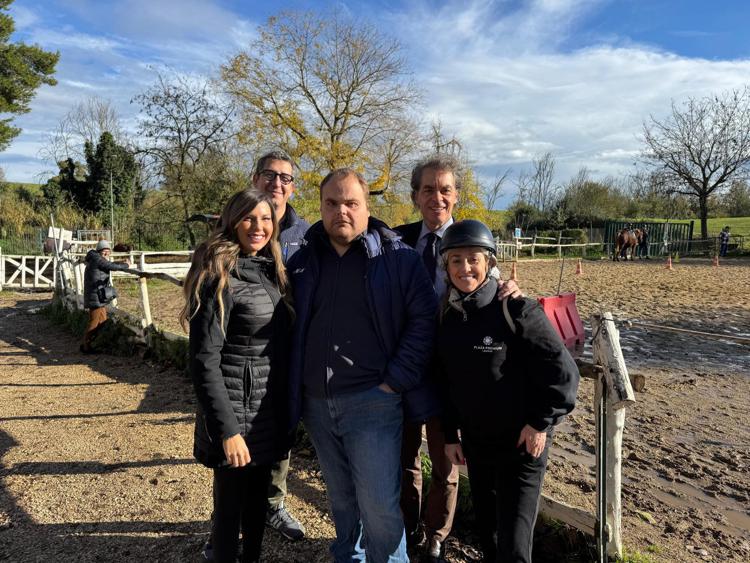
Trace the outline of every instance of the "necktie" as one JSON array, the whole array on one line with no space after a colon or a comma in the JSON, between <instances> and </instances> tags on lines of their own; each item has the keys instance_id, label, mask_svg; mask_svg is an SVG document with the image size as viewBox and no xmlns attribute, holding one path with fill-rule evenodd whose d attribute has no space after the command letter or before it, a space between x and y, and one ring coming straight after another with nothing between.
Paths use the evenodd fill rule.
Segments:
<instances>
[{"instance_id":1,"label":"necktie","mask_svg":"<svg viewBox=\"0 0 750 563\"><path fill-rule=\"evenodd\" d=\"M422 253L422 257L429 274L431 280L434 284L436 275L437 255L437 236L433 233L428 233L426 236L426 244Z\"/></svg>"}]
</instances>

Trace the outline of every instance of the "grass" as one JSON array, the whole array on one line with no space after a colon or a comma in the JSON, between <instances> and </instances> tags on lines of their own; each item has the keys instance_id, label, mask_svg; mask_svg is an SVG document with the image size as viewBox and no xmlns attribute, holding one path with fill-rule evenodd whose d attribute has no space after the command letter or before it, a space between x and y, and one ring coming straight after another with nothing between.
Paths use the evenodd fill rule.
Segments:
<instances>
[{"instance_id":1,"label":"grass","mask_svg":"<svg viewBox=\"0 0 750 563\"><path fill-rule=\"evenodd\" d=\"M730 226L730 230L731 234L736 235L750 236L750 217L731 217L729 218L709 218L708 223L708 227L709 233L719 233L726 225Z\"/></svg>"},{"instance_id":2,"label":"grass","mask_svg":"<svg viewBox=\"0 0 750 563\"><path fill-rule=\"evenodd\" d=\"M750 217L714 217L708 219L708 230L710 235L717 235L722 230L724 226L730 225L731 234L735 235L750 236ZM700 218L689 219L670 220L671 223L688 223L692 220L695 222L694 227L694 237L700 238ZM668 220L662 218L639 218L633 222L639 221L658 222L664 222Z\"/></svg>"},{"instance_id":3,"label":"grass","mask_svg":"<svg viewBox=\"0 0 750 563\"><path fill-rule=\"evenodd\" d=\"M617 561L621 563L656 563L657 560L650 554L657 554L661 551L659 547L655 545L650 545L646 550L650 553L646 554L637 551L633 551L626 549L624 550L622 558Z\"/></svg>"}]
</instances>

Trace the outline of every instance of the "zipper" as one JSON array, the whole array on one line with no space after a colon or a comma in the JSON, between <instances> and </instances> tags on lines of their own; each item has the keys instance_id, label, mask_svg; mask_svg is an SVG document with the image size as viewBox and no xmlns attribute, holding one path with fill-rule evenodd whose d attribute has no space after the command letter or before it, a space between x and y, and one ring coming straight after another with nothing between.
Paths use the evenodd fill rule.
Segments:
<instances>
[{"instance_id":1,"label":"zipper","mask_svg":"<svg viewBox=\"0 0 750 563\"><path fill-rule=\"evenodd\" d=\"M209 443L213 443L213 439L211 437L207 424L205 413L202 413L202 420L204 429L209 442Z\"/></svg>"},{"instance_id":2,"label":"zipper","mask_svg":"<svg viewBox=\"0 0 750 563\"><path fill-rule=\"evenodd\" d=\"M387 350L384 343L378 319L373 297L372 296L369 273L370 267L370 260L368 259L366 266L364 278L368 306L373 322L373 326L377 335L382 352L387 355Z\"/></svg>"},{"instance_id":3,"label":"zipper","mask_svg":"<svg viewBox=\"0 0 750 563\"><path fill-rule=\"evenodd\" d=\"M249 399L251 395L253 387L252 366L252 358L248 358L245 363L244 373L243 380L243 405L247 410L249 407Z\"/></svg>"},{"instance_id":4,"label":"zipper","mask_svg":"<svg viewBox=\"0 0 750 563\"><path fill-rule=\"evenodd\" d=\"M323 375L324 379L324 385L326 392L326 396L330 396L328 372L328 368L332 362L331 361L331 341L333 330L333 320L335 318L331 312L331 321L329 327L327 338L326 353L326 363L325 370ZM333 305L335 295L338 287L340 268L342 257L338 257L336 264L335 280L330 293L332 306ZM331 306L331 310L333 311L335 307Z\"/></svg>"}]
</instances>

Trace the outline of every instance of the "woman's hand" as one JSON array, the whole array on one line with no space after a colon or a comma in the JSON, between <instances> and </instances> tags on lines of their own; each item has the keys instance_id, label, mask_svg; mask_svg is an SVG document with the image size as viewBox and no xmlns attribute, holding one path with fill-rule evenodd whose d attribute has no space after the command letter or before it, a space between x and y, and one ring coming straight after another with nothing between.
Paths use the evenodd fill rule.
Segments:
<instances>
[{"instance_id":1,"label":"woman's hand","mask_svg":"<svg viewBox=\"0 0 750 563\"><path fill-rule=\"evenodd\" d=\"M230 465L235 468L242 467L248 464L251 460L251 456L244 439L240 434L236 434L223 440L223 447L226 458Z\"/></svg>"},{"instance_id":2,"label":"woman's hand","mask_svg":"<svg viewBox=\"0 0 750 563\"><path fill-rule=\"evenodd\" d=\"M444 450L446 457L450 460L453 465L465 465L465 460L461 444L445 444Z\"/></svg>"},{"instance_id":3,"label":"woman's hand","mask_svg":"<svg viewBox=\"0 0 750 563\"><path fill-rule=\"evenodd\" d=\"M518 448L523 444L525 444L525 448L528 453L535 458L540 457L544 450L547 434L543 431L539 431L527 424L521 431L517 445Z\"/></svg>"},{"instance_id":4,"label":"woman's hand","mask_svg":"<svg viewBox=\"0 0 750 563\"><path fill-rule=\"evenodd\" d=\"M498 300L501 300L507 297L514 298L520 298L524 296L517 284L515 280L498 280Z\"/></svg>"}]
</instances>

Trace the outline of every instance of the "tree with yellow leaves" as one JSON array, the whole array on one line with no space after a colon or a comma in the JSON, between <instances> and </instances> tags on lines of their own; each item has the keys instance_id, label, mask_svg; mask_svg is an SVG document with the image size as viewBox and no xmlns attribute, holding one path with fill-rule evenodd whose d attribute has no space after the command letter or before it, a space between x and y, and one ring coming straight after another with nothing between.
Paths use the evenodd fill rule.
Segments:
<instances>
[{"instance_id":1,"label":"tree with yellow leaves","mask_svg":"<svg viewBox=\"0 0 750 563\"><path fill-rule=\"evenodd\" d=\"M420 139L417 127L411 117L420 100L418 91L410 81L399 43L386 37L371 26L347 19L340 13L325 15L309 13L286 12L270 18L259 30L259 38L221 67L221 79L224 87L238 105L242 122L241 141L257 151L272 146L281 148L294 158L300 167L296 205L302 209L317 204L319 180L330 170L344 165L354 168L365 174L373 191L388 190L406 177L410 158Z\"/></svg>"}]
</instances>

